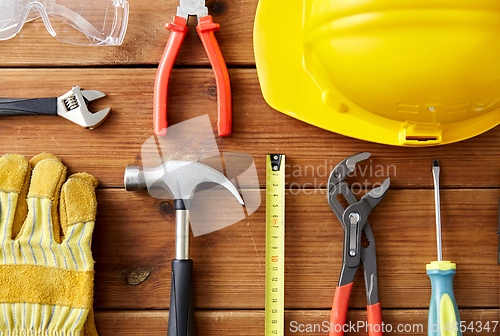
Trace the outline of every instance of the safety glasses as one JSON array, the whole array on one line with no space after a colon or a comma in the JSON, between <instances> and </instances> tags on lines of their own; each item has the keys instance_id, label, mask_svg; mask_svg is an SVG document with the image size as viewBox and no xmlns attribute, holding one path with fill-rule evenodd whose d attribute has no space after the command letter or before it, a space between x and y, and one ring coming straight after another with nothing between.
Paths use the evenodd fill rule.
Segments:
<instances>
[{"instance_id":1,"label":"safety glasses","mask_svg":"<svg viewBox=\"0 0 500 336\"><path fill-rule=\"evenodd\" d=\"M128 23L129 5L126 0L40 0L36 1L24 0L0 0L0 41L12 38L20 32L25 23L41 17L44 24L49 33L62 42L79 45L92 45L105 46L120 45L123 41Z\"/></svg>"}]
</instances>

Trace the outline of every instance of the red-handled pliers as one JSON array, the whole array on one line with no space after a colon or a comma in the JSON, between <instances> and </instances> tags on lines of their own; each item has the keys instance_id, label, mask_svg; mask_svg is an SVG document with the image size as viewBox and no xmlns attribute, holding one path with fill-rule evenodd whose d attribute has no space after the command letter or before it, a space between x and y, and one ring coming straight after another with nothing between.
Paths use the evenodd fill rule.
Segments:
<instances>
[{"instance_id":1,"label":"red-handled pliers","mask_svg":"<svg viewBox=\"0 0 500 336\"><path fill-rule=\"evenodd\" d=\"M390 178L386 179L380 187L371 190L358 201L345 181L346 177L355 170L356 163L368 158L372 154L365 152L350 156L337 165L330 175L328 183L328 202L342 224L344 231L343 254L342 268L335 294L330 321L329 336L344 336L344 328L348 308L348 304L355 274L361 261L363 265L367 299L368 331L370 336L383 336L381 308L378 295L375 241L371 228L367 220L370 213L386 194L390 184ZM340 193L350 205L345 209L337 198ZM365 248L361 244L361 233L363 232L369 245Z\"/></svg>"},{"instance_id":2,"label":"red-handled pliers","mask_svg":"<svg viewBox=\"0 0 500 336\"><path fill-rule=\"evenodd\" d=\"M231 132L232 117L231 114L231 94L229 77L226 65L214 34L220 28L219 24L213 22L212 16L208 15L208 10L205 4L205 0L180 0L180 5L174 18L173 22L167 24L166 28L172 32L169 38L156 75L154 94L154 131L156 135L161 136L166 135L167 123L167 93L169 78L177 55L188 30L187 25L188 16L197 16L198 24L196 28L209 59L215 75L217 90L218 116L218 132L219 136L228 136Z\"/></svg>"}]
</instances>

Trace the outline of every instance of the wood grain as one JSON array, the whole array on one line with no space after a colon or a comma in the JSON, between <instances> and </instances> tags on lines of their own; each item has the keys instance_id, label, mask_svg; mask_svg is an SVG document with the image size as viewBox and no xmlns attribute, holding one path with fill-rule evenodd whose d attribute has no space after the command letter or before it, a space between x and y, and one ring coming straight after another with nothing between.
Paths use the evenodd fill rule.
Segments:
<instances>
[{"instance_id":1,"label":"wood grain","mask_svg":"<svg viewBox=\"0 0 500 336\"><path fill-rule=\"evenodd\" d=\"M93 245L96 262L95 299L98 309L167 309L170 289L170 261L174 255L174 211L170 202L151 198L146 192L126 192L120 189L103 189L98 192L99 214ZM369 219L376 239L379 294L383 308L426 308L430 299L430 281L425 272L425 265L436 258L433 194L432 190L404 190L390 189L385 198L375 209ZM221 230L191 239L191 257L194 261L194 280L195 308L200 309L264 309L265 242L265 203L247 218ZM286 195L286 259L285 292L287 309L327 309L331 307L341 263L343 231L341 226L322 193L303 193ZM498 307L500 292L496 254L497 208L500 191L496 189L442 190L443 244L444 259L458 263L454 286L459 308ZM354 309L367 306L362 268L357 273L350 303ZM127 284L127 278L133 272L144 268L153 270L148 278L137 286ZM219 217L226 215L221 207Z\"/></svg>"},{"instance_id":2,"label":"wood grain","mask_svg":"<svg viewBox=\"0 0 500 336\"><path fill-rule=\"evenodd\" d=\"M49 34L40 19L27 23L19 34L10 40L2 41L2 51L0 55L0 63L3 67L7 66L14 67L64 67L146 65L157 66L165 48L169 33L165 28L165 24L171 22L176 12L179 1L129 0L130 12L128 29L123 45L114 47L100 47L76 46L60 42ZM253 55L252 40L253 23L257 1L247 0L209 0L206 4L215 22L222 26L216 36L225 60L229 66L251 66L255 64ZM177 65L209 67L209 62L195 29L196 21L189 22L190 30L177 58Z\"/></svg>"},{"instance_id":3,"label":"wood grain","mask_svg":"<svg viewBox=\"0 0 500 336\"><path fill-rule=\"evenodd\" d=\"M164 335L168 324L168 311L96 311L96 323L100 336L115 335ZM261 336L264 332L264 310L239 310L237 311L199 311L195 312L197 333L201 336L217 335L250 336ZM326 310L309 310L307 311L285 311L285 335L321 335L326 334L330 311ZM392 329L392 333L410 335L427 335L427 312L423 310L383 310L384 330ZM498 333L498 309L477 309L473 310L461 309L460 314L463 322L467 322L466 327L474 321L474 327L466 331L465 335L489 335ZM347 321L360 326L359 332L355 335L367 335L366 327L362 327L366 320L366 312L362 310L349 310ZM488 321L490 330L480 330L479 326L485 326ZM496 324L496 331L492 330ZM402 332L398 333L398 327Z\"/></svg>"},{"instance_id":4,"label":"wood grain","mask_svg":"<svg viewBox=\"0 0 500 336\"><path fill-rule=\"evenodd\" d=\"M345 157L363 151L370 151L373 157L359 165L356 176L349 180L362 188L382 181L390 176L392 188L432 188L431 164L433 159L440 159L442 169L441 180L442 188L500 188L500 148L498 144L500 128L496 128L477 137L454 144L429 148L402 148L376 144L353 139L320 129L277 112L265 104L261 94L255 69L234 69L229 72L233 83L233 134L228 138L216 138L220 151L246 152L254 157L262 188L264 184L265 155L270 152L287 153L287 181L292 188L325 188L329 172ZM107 93L107 97L90 105L93 112L111 105L113 111L105 123L95 130L86 130L62 118L50 117L7 117L0 121L0 153L16 152L31 156L43 151L51 152L61 157L71 171L84 170L96 176L104 187L123 187L123 171L126 164L141 164L141 145L152 136L152 100L155 69L90 69L39 69L27 71L20 69L0 69L0 91L4 97L37 97L61 95L77 84L85 89L94 89ZM168 113L169 124L173 125L197 116L208 114L216 131L216 102L213 73L208 69L180 69L174 71L169 90Z\"/></svg>"},{"instance_id":5,"label":"wood grain","mask_svg":"<svg viewBox=\"0 0 500 336\"><path fill-rule=\"evenodd\" d=\"M429 148L402 148L364 142L320 129L287 116L270 108L262 98L253 55L252 32L257 0L206 0L210 13L221 28L216 36L230 72L233 104L233 134L228 138L215 137L220 152L248 152L254 159L260 187L252 190L262 197L260 207L245 218L228 211L228 198L218 193L211 200L225 206L205 204L199 213L208 218L234 219L234 225L191 239L191 254L194 261L194 290L198 335L262 335L264 330L265 218L265 155L271 152L287 154L285 308L286 335L327 333L315 331L291 332L292 321L313 327L328 320L341 264L343 229L325 199L328 175L338 162L350 155L364 151L372 152L370 159L359 164L349 182L358 197L385 178L391 177L391 187L385 198L369 217L377 245L378 283L384 321L394 326L401 323L426 327L431 282L425 272L425 265L436 257L431 161L440 158L444 258L457 263L454 288L463 322L498 321L500 296L497 257L498 202L500 195L500 127L460 143ZM116 47L90 47L65 44L50 36L40 20L27 23L19 35L0 44L0 96L26 98L60 96L76 85L106 93L107 97L91 104L92 112L111 106L113 112L102 126L90 132L62 118L39 117L5 118L0 119L0 153L20 153L30 157L41 152L51 152L61 157L71 172L88 171L101 181L97 194L99 204L93 251L96 262L95 294L96 318L100 335L166 335L170 286L170 262L174 254L174 212L171 201L151 198L146 192L126 192L123 187L123 173L127 164L141 164L151 158L141 153L142 144L152 136L153 87L157 68L169 35L164 26L175 14L179 1L130 0L129 28L123 45ZM216 130L216 89L214 77L204 50L194 28L195 22L189 21L190 30L177 58L168 91L168 123L174 126L198 116L209 114L212 129ZM366 320L366 297L361 267L357 274L349 305L348 320L356 322ZM174 153L176 158L195 159L187 147ZM464 335L486 335L494 331L476 329ZM244 192L249 190L249 180L242 178L239 182ZM425 335L425 331L413 330L408 334Z\"/></svg>"}]
</instances>

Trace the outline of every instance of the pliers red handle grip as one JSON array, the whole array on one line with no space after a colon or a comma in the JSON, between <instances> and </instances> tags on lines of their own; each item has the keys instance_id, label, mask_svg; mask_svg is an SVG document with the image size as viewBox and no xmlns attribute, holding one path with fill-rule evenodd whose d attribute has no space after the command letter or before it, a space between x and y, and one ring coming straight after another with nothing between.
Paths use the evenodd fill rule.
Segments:
<instances>
[{"instance_id":1,"label":"pliers red handle grip","mask_svg":"<svg viewBox=\"0 0 500 336\"><path fill-rule=\"evenodd\" d=\"M219 24L214 23L211 14L198 18L197 30L214 72L217 86L218 122L218 134L223 137L230 135L231 131L232 118L231 105L231 94L229 77L226 65L214 34L220 28ZM176 58L188 30L186 18L179 16L175 16L173 22L166 25L166 28L172 32L169 38L156 75L154 94L154 131L156 135L161 136L166 135L167 123L167 92L170 75Z\"/></svg>"},{"instance_id":2,"label":"pliers red handle grip","mask_svg":"<svg viewBox=\"0 0 500 336\"><path fill-rule=\"evenodd\" d=\"M330 321L330 329L329 336L344 336L344 327L346 320L348 308L348 304L353 283L352 281L351 283L341 286L337 286L336 288ZM382 318L380 301L376 303L367 306L368 332L370 336L383 336L382 327Z\"/></svg>"}]
</instances>

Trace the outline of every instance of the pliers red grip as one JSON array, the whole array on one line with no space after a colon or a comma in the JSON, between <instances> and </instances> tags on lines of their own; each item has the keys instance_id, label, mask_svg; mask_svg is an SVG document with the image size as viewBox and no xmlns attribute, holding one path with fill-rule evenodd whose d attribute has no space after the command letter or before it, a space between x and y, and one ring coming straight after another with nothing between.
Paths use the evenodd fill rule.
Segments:
<instances>
[{"instance_id":1,"label":"pliers red grip","mask_svg":"<svg viewBox=\"0 0 500 336\"><path fill-rule=\"evenodd\" d=\"M390 185L390 178L386 179L380 187L371 190L358 201L345 181L346 177L355 170L355 164L367 158L372 154L365 152L353 155L345 159L334 168L330 175L328 185L328 202L343 226L344 232L342 267L335 293L329 328L329 336L343 336L344 332L349 300L355 275L360 263L362 263L363 267L367 299L367 313L368 323L367 327L369 336L383 336L383 330L381 308L378 295L378 290L375 240L368 219L369 214L385 195ZM340 195L350 204L346 209L336 198ZM361 243L361 237L364 233L369 246L364 247Z\"/></svg>"},{"instance_id":2,"label":"pliers red grip","mask_svg":"<svg viewBox=\"0 0 500 336\"><path fill-rule=\"evenodd\" d=\"M350 283L342 286L337 286L336 288L330 321L330 329L329 336L344 336L344 325L346 321L349 300L353 282ZM367 328L370 336L383 336L381 306L379 302L367 306L367 320L368 324Z\"/></svg>"},{"instance_id":3,"label":"pliers red grip","mask_svg":"<svg viewBox=\"0 0 500 336\"><path fill-rule=\"evenodd\" d=\"M154 92L154 131L156 135L161 136L166 135L167 123L167 92L170 75L176 58L188 30L187 21L189 15L196 15L198 18L198 24L196 28L212 67L215 75L217 90L218 120L218 134L222 137L230 135L232 122L231 97L230 81L226 65L214 34L220 28L219 24L213 22L212 16L208 14L208 10L204 5L204 1L191 1L194 5L181 1L177 14L174 18L173 22L167 24L166 28L171 31L164 53L160 62L156 76Z\"/></svg>"}]
</instances>

